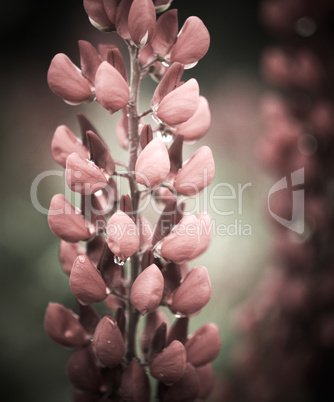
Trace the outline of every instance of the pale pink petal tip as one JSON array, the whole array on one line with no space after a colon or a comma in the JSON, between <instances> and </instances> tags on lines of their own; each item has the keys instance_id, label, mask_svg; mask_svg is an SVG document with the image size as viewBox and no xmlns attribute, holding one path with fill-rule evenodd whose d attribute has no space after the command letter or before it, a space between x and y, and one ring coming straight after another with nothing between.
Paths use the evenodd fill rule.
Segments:
<instances>
[{"instance_id":1,"label":"pale pink petal tip","mask_svg":"<svg viewBox=\"0 0 334 402\"><path fill-rule=\"evenodd\" d=\"M81 72L65 54L57 54L52 60L48 71L47 78L50 89L58 96L62 98L65 102L76 105L88 100L92 100L94 95L93 89L89 81L83 76Z\"/></svg>"},{"instance_id":2,"label":"pale pink petal tip","mask_svg":"<svg viewBox=\"0 0 334 402\"><path fill-rule=\"evenodd\" d=\"M192 78L184 84L180 86L166 95L158 106L156 112L157 117L163 122L171 126L181 124L185 122L191 118L197 110L199 103L199 89L198 82Z\"/></svg>"},{"instance_id":3,"label":"pale pink petal tip","mask_svg":"<svg viewBox=\"0 0 334 402\"><path fill-rule=\"evenodd\" d=\"M96 97L101 106L113 113L123 108L127 105L129 98L129 88L127 83L123 77L115 67L105 61L99 67L96 73L95 82Z\"/></svg>"},{"instance_id":4,"label":"pale pink petal tip","mask_svg":"<svg viewBox=\"0 0 334 402\"><path fill-rule=\"evenodd\" d=\"M86 195L92 194L106 187L108 183L109 176L102 171L94 162L84 159L80 155L73 153L68 156L66 163L66 170L65 174L66 182L69 188L73 191L77 192L81 194Z\"/></svg>"},{"instance_id":5,"label":"pale pink petal tip","mask_svg":"<svg viewBox=\"0 0 334 402\"><path fill-rule=\"evenodd\" d=\"M218 356L221 346L221 340L220 333L219 329L216 324L212 323L207 323L200 328L190 337L185 345L186 350L187 354L187 361L196 366L201 366L211 362Z\"/></svg>"},{"instance_id":6,"label":"pale pink petal tip","mask_svg":"<svg viewBox=\"0 0 334 402\"><path fill-rule=\"evenodd\" d=\"M179 34L176 42L171 51L170 60L173 62L178 61L186 66L198 62L207 52L210 45L210 34L202 21L198 17L192 16L186 20Z\"/></svg>"},{"instance_id":7,"label":"pale pink petal tip","mask_svg":"<svg viewBox=\"0 0 334 402\"><path fill-rule=\"evenodd\" d=\"M113 317L109 316L104 316L100 321L96 328L95 332L92 346L95 354L99 362L103 365L109 367L114 367L118 365L122 362L123 357L125 353L125 347L122 335L116 321Z\"/></svg>"},{"instance_id":8,"label":"pale pink petal tip","mask_svg":"<svg viewBox=\"0 0 334 402\"><path fill-rule=\"evenodd\" d=\"M65 167L67 158L71 153L75 152L83 158L88 158L89 154L88 149L83 145L81 140L73 134L71 130L65 125L59 125L55 131L53 137L51 144L51 152L53 157L56 162Z\"/></svg>"},{"instance_id":9,"label":"pale pink petal tip","mask_svg":"<svg viewBox=\"0 0 334 402\"><path fill-rule=\"evenodd\" d=\"M154 187L160 184L165 180L169 173L170 169L170 162L168 152L166 147L163 143L159 138L155 138L146 146L139 156L135 167L136 179L138 183L145 185L148 187ZM152 168L154 165L154 169Z\"/></svg>"},{"instance_id":10,"label":"pale pink petal tip","mask_svg":"<svg viewBox=\"0 0 334 402\"><path fill-rule=\"evenodd\" d=\"M44 320L44 326L46 331L52 340L66 347L77 347L86 345L89 340L89 336L80 323L78 317L74 313L74 312L57 303L49 303Z\"/></svg>"},{"instance_id":11,"label":"pale pink petal tip","mask_svg":"<svg viewBox=\"0 0 334 402\"><path fill-rule=\"evenodd\" d=\"M106 232L107 230L107 242L108 246L113 253L124 261L128 258L132 256L138 249L140 245L140 234L138 228L134 222L127 214L120 210L117 210L111 217L108 222Z\"/></svg>"},{"instance_id":12,"label":"pale pink petal tip","mask_svg":"<svg viewBox=\"0 0 334 402\"><path fill-rule=\"evenodd\" d=\"M215 174L215 165L211 149L206 146L202 146L193 154L191 158L187 160L177 174L174 182L174 186L177 192L184 195L191 196L199 195L200 192L212 182Z\"/></svg>"},{"instance_id":13,"label":"pale pink petal tip","mask_svg":"<svg viewBox=\"0 0 334 402\"><path fill-rule=\"evenodd\" d=\"M154 264L152 264L143 271L141 272L132 285L130 299L133 306L143 315L151 312L155 310L159 305L163 296L164 282L163 276L159 268Z\"/></svg>"},{"instance_id":14,"label":"pale pink petal tip","mask_svg":"<svg viewBox=\"0 0 334 402\"><path fill-rule=\"evenodd\" d=\"M199 104L197 109L195 113L189 120L182 124L178 127L174 134L177 135L183 135L185 141L193 141L197 140L201 138L206 134L209 129L211 125L211 114L208 102L206 98L201 95L199 99Z\"/></svg>"},{"instance_id":15,"label":"pale pink petal tip","mask_svg":"<svg viewBox=\"0 0 334 402\"><path fill-rule=\"evenodd\" d=\"M103 301L106 297L106 286L104 281L99 271L95 267L87 256L83 255L79 255L75 260L71 271L70 280L70 286L73 293L76 298L81 302L87 304L97 303Z\"/></svg>"},{"instance_id":16,"label":"pale pink petal tip","mask_svg":"<svg viewBox=\"0 0 334 402\"><path fill-rule=\"evenodd\" d=\"M149 364L150 372L153 377L167 385L171 385L175 383L181 379L186 369L186 361L187 359L185 349L181 342L175 340L158 354L153 357Z\"/></svg>"},{"instance_id":17,"label":"pale pink petal tip","mask_svg":"<svg viewBox=\"0 0 334 402\"><path fill-rule=\"evenodd\" d=\"M178 264L180 264L190 259L198 246L200 240L198 230L198 223L197 218L193 215L185 215L166 237L156 244L155 252L164 258L172 261Z\"/></svg>"},{"instance_id":18,"label":"pale pink petal tip","mask_svg":"<svg viewBox=\"0 0 334 402\"><path fill-rule=\"evenodd\" d=\"M128 19L128 27L130 35L132 40L137 46L141 48L150 42L155 29L156 17L155 7L154 6L152 0L134 0L131 6Z\"/></svg>"},{"instance_id":19,"label":"pale pink petal tip","mask_svg":"<svg viewBox=\"0 0 334 402\"><path fill-rule=\"evenodd\" d=\"M207 304L211 297L211 284L207 269L203 266L196 266L189 272L181 284L177 289L173 297L173 301L171 307L172 311L184 315L191 315L198 312Z\"/></svg>"},{"instance_id":20,"label":"pale pink petal tip","mask_svg":"<svg viewBox=\"0 0 334 402\"><path fill-rule=\"evenodd\" d=\"M57 236L64 240L72 243L87 240L94 234L94 228L72 204L61 194L56 194L51 200L48 216L48 221L51 231Z\"/></svg>"}]
</instances>

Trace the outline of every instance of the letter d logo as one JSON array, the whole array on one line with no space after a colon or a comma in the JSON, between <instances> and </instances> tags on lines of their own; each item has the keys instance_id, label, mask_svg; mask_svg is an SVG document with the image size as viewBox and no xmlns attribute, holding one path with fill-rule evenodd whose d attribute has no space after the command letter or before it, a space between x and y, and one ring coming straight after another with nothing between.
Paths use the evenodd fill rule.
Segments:
<instances>
[{"instance_id":1,"label":"letter d logo","mask_svg":"<svg viewBox=\"0 0 334 402\"><path fill-rule=\"evenodd\" d=\"M276 220L282 225L295 232L299 234L304 234L304 189L294 189L295 186L302 185L304 184L304 168L302 168L292 173L291 174L291 186L288 186L287 178L285 177L280 180L273 185L269 191L268 198L268 208L270 213L273 217ZM273 212L270 207L270 199L271 195L277 192L286 188L290 188L292 192L292 216L291 220L284 219Z\"/></svg>"}]
</instances>

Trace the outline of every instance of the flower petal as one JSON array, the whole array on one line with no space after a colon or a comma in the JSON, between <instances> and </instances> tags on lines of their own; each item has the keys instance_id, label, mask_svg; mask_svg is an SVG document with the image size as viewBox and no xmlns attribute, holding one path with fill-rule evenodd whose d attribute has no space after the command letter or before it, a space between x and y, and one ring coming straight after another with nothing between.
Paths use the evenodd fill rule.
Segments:
<instances>
[{"instance_id":1,"label":"flower petal","mask_svg":"<svg viewBox=\"0 0 334 402\"><path fill-rule=\"evenodd\" d=\"M133 0L129 13L128 20L128 26L131 38L134 43L139 47L143 47L151 41L154 30L155 32L156 16L155 8L152 1L153 0Z\"/></svg>"},{"instance_id":2,"label":"flower petal","mask_svg":"<svg viewBox=\"0 0 334 402\"><path fill-rule=\"evenodd\" d=\"M154 51L161 57L165 57L175 42L177 38L178 28L178 13L177 9L173 9L168 11L160 16L157 21L156 26L156 30L152 40L151 45Z\"/></svg>"},{"instance_id":3,"label":"flower petal","mask_svg":"<svg viewBox=\"0 0 334 402\"><path fill-rule=\"evenodd\" d=\"M94 27L102 31L109 31L115 28L114 27L113 23L109 20L104 7L103 0L84 0L84 8L88 16L90 21Z\"/></svg>"}]
</instances>

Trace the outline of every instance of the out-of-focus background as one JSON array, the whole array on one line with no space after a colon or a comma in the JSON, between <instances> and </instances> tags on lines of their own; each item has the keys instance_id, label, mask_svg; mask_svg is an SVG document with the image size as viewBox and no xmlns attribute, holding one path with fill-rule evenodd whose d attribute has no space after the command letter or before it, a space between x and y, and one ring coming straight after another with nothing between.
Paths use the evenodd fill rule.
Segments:
<instances>
[{"instance_id":1,"label":"out-of-focus background","mask_svg":"<svg viewBox=\"0 0 334 402\"><path fill-rule=\"evenodd\" d=\"M115 138L114 127L119 115L110 117L106 111L96 105L69 106L50 91L45 80L51 58L57 53L66 53L77 65L79 61L78 40L85 39L95 45L114 40L114 34L102 34L92 27L82 6L82 0L64 1L19 0L15 2L2 2L0 6L1 52L1 159L1 164L0 311L1 322L0 339L0 361L1 399L5 401L48 402L70 401L70 387L65 374L65 364L71 352L50 341L43 330L44 312L49 301L55 301L76 309L67 278L60 268L57 255L59 240L48 230L47 217L33 208L30 192L33 181L40 174L48 170L62 170L51 158L50 145L53 133L58 125L65 124L79 136L76 113L80 111L87 115L107 141L118 160L123 156ZM214 363L217 373L224 373L231 349L237 340L231 328L231 315L237 304L249 294L266 267L269 257L271 233L266 208L268 190L275 181L260 167L256 153L262 127L260 111L262 94L268 90L259 73L259 61L263 47L272 41L258 23L258 1L211 2L174 0L172 7L178 8L180 28L189 15L198 15L210 30L212 41L208 55L194 68L186 72L185 78L195 77L200 84L201 92L210 102L213 120L210 132L200 142L184 147L185 158L192 154L200 145L207 144L212 147L217 171L214 183L209 187L208 194L217 198L207 207L216 227L220 227L220 234L215 235L210 249L193 264L203 264L209 269L213 286L213 298L198 317L191 319L191 332L210 319L220 325L223 341L222 352ZM41 180L37 194L40 205L47 209L51 198L56 192L64 192L64 180L60 177L54 176ZM156 86L147 78L143 83L144 104ZM200 198L199 208L205 208L205 197ZM228 198L234 190L236 197Z\"/></svg>"}]
</instances>

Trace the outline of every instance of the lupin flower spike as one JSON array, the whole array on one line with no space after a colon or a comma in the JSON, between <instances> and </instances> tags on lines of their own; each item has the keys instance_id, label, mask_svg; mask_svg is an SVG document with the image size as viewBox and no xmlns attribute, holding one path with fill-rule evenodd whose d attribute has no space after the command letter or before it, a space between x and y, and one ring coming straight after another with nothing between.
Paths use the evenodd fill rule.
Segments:
<instances>
[{"instance_id":1,"label":"lupin flower spike","mask_svg":"<svg viewBox=\"0 0 334 402\"><path fill-rule=\"evenodd\" d=\"M198 149L188 161L183 162L183 151L188 142L197 140L205 135L211 125L211 116L207 100L200 93L198 82L193 78L182 82L183 70L196 64L209 49L210 37L202 21L197 17L190 17L179 32L177 9L168 11L157 19L156 14L167 10L173 0L84 0L84 8L92 25L101 31L111 31L125 41L130 56L125 58L115 44L106 43L93 47L88 41L79 41L80 70L63 54L55 55L48 72L48 80L51 90L69 104L75 105L83 102L94 101L111 114L119 112L115 135L128 156L128 162L113 158L106 142L90 121L81 113L77 113L81 134L80 140L63 124L54 133L51 149L54 160L65 168L65 180L69 189L75 192L77 208L60 193L51 199L48 220L51 231L60 238L60 260L62 268L69 277L69 286L77 301L78 315L55 302L50 304L45 315L45 329L52 339L64 346L77 348L68 361L66 374L73 385L73 402L90 402L122 400L130 402L148 402L153 398L148 375L157 382L157 398L162 402L176 401L185 402L207 397L212 389L212 367L210 363L218 354L220 343L219 330L212 324L206 324L189 338L188 325L191 316L198 313L211 298L211 286L207 269L201 265L189 270L189 261L195 259L209 247L212 233L209 214L188 214L185 197L195 196L213 181L214 163L210 149L204 146ZM138 110L140 83L149 74L158 84L146 111ZM149 200L162 210L155 224L148 219L145 209ZM161 305L179 316L169 330L169 321ZM94 305L102 302L107 312L100 317ZM116 178L128 184L128 193L122 193ZM138 353L137 346L139 339L142 353ZM175 138L170 146L163 142ZM150 114L153 119L149 125L146 121ZM146 323L138 325L143 318Z\"/></svg>"}]
</instances>

